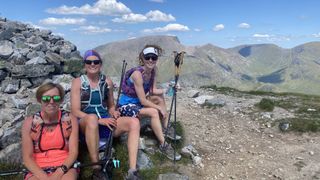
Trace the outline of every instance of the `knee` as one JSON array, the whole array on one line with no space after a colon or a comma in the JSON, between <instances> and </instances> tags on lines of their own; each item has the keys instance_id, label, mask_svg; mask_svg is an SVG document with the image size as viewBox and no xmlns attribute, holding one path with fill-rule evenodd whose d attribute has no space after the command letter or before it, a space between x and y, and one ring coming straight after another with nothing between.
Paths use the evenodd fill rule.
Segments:
<instances>
[{"instance_id":1,"label":"knee","mask_svg":"<svg viewBox=\"0 0 320 180\"><path fill-rule=\"evenodd\" d=\"M164 102L164 99L159 96L154 96L153 98L153 102L156 104L160 104Z\"/></svg>"},{"instance_id":2,"label":"knee","mask_svg":"<svg viewBox=\"0 0 320 180\"><path fill-rule=\"evenodd\" d=\"M140 124L139 119L135 118L132 118L130 125L130 130L133 130L140 131Z\"/></svg>"},{"instance_id":3,"label":"knee","mask_svg":"<svg viewBox=\"0 0 320 180\"><path fill-rule=\"evenodd\" d=\"M98 120L97 116L93 114L90 114L85 117L86 119L86 128L93 130L98 128Z\"/></svg>"},{"instance_id":4,"label":"knee","mask_svg":"<svg viewBox=\"0 0 320 180\"><path fill-rule=\"evenodd\" d=\"M149 113L150 111L150 116L155 118L159 118L159 111L157 109L153 108L151 109L150 109Z\"/></svg>"}]
</instances>

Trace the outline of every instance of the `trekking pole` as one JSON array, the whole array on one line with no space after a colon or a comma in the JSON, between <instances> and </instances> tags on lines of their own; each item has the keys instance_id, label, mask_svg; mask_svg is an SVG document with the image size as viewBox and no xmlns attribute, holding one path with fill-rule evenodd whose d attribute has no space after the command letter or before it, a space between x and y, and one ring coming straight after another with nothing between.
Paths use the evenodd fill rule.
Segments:
<instances>
[{"instance_id":1,"label":"trekking pole","mask_svg":"<svg viewBox=\"0 0 320 180\"><path fill-rule=\"evenodd\" d=\"M109 160L111 158L112 152L113 136L113 131L111 131L109 137L108 142L108 146L106 147L105 154L106 159ZM118 92L116 103L116 104L115 108L119 107L118 106L119 99L121 91L122 81L123 83L123 78L127 64L125 60L123 60L122 67L120 82ZM103 168L102 168L104 172L106 172L107 164L109 163L105 163Z\"/></svg>"},{"instance_id":2,"label":"trekking pole","mask_svg":"<svg viewBox=\"0 0 320 180\"><path fill-rule=\"evenodd\" d=\"M20 170L11 170L0 172L0 176L5 176L16 175L26 173L28 172L28 170L24 168Z\"/></svg>"},{"instance_id":3,"label":"trekking pole","mask_svg":"<svg viewBox=\"0 0 320 180\"><path fill-rule=\"evenodd\" d=\"M173 106L174 104L174 124L173 122L174 128L174 142L176 147L176 108L177 103L176 99L177 85L179 79L179 75L181 70L181 67L183 63L183 60L185 52L181 51L183 52L177 53L175 50L174 52L174 56L175 56L174 60L175 68L175 81L173 89L173 95L170 107L168 122L168 124L165 133L165 137L166 139L167 135L169 127L168 127L170 122ZM176 150L174 147L174 165L176 160L175 158L176 154Z\"/></svg>"},{"instance_id":4,"label":"trekking pole","mask_svg":"<svg viewBox=\"0 0 320 180\"><path fill-rule=\"evenodd\" d=\"M79 163L81 162L75 162L72 167L75 168L84 168L96 165L99 165L104 164L109 162L109 160L100 160L100 161L92 163L84 164ZM23 168L19 170L11 170L0 172L0 177L3 176L17 175L26 173L31 172L25 168ZM56 166L55 170L57 168Z\"/></svg>"}]
</instances>

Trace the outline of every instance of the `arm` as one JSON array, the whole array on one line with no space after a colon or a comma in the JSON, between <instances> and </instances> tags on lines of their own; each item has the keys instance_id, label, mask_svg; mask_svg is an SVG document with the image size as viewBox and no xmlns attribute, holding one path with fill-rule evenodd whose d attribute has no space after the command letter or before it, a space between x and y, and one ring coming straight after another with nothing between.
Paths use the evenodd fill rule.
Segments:
<instances>
[{"instance_id":1,"label":"arm","mask_svg":"<svg viewBox=\"0 0 320 180\"><path fill-rule=\"evenodd\" d=\"M164 95L166 93L166 89L158 89L156 85L157 80L156 82L156 75L154 78L152 89L152 95Z\"/></svg>"},{"instance_id":2,"label":"arm","mask_svg":"<svg viewBox=\"0 0 320 180\"><path fill-rule=\"evenodd\" d=\"M22 152L23 160L24 164L29 171L34 174L34 176L38 178L39 179L45 179L47 178L47 174L38 166L34 160L33 155L33 144L32 140L30 136L30 133L32 121L32 117L29 117L24 120L24 121L21 132L22 134Z\"/></svg>"},{"instance_id":3,"label":"arm","mask_svg":"<svg viewBox=\"0 0 320 180\"><path fill-rule=\"evenodd\" d=\"M146 107L151 107L156 109L160 111L161 111L161 107L148 100L144 91L143 84L143 80L141 72L137 71L136 71L132 73L131 77L134 83L134 87L137 95L142 105Z\"/></svg>"},{"instance_id":4,"label":"arm","mask_svg":"<svg viewBox=\"0 0 320 180\"><path fill-rule=\"evenodd\" d=\"M87 114L81 111L81 106L80 93L81 83L80 78L77 78L72 81L71 92L71 110L72 114L78 118L84 118Z\"/></svg>"}]
</instances>

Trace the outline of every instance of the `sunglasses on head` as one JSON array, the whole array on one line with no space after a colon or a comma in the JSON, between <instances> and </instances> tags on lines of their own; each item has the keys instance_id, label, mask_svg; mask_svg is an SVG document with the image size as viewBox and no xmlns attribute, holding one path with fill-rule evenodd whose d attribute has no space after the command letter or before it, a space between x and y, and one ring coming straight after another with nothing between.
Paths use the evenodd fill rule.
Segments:
<instances>
[{"instance_id":1,"label":"sunglasses on head","mask_svg":"<svg viewBox=\"0 0 320 180\"><path fill-rule=\"evenodd\" d=\"M144 59L146 60L150 60L151 59L153 61L157 61L158 60L158 56L154 55L144 55Z\"/></svg>"},{"instance_id":2,"label":"sunglasses on head","mask_svg":"<svg viewBox=\"0 0 320 180\"><path fill-rule=\"evenodd\" d=\"M61 100L61 96L57 95L53 96L42 96L41 99L43 102L50 102L51 98L52 98L54 102L60 102Z\"/></svg>"},{"instance_id":3,"label":"sunglasses on head","mask_svg":"<svg viewBox=\"0 0 320 180\"><path fill-rule=\"evenodd\" d=\"M84 63L88 65L91 65L93 63L95 65L97 65L101 63L101 60L85 60Z\"/></svg>"}]
</instances>

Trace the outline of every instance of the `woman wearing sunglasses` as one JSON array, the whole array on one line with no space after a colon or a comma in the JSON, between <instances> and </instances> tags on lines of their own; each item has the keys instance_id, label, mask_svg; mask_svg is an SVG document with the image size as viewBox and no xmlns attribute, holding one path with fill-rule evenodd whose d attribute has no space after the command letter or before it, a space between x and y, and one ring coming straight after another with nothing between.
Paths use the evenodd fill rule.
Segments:
<instances>
[{"instance_id":1,"label":"woman wearing sunglasses","mask_svg":"<svg viewBox=\"0 0 320 180\"><path fill-rule=\"evenodd\" d=\"M83 134L84 134L90 158L93 163L98 161L99 142L107 140L110 134L110 131L113 131L113 136L117 137L123 133L128 133L128 141L127 145L129 156L129 168L127 179L138 179L139 177L136 167L140 127L138 119L130 117L119 117L120 113L115 108L113 93L113 83L110 78L101 73L102 64L102 60L99 54L93 50L88 50L84 55L84 63L86 74L82 75L78 78L74 79L72 83L71 94L71 105L72 113L79 119L80 129ZM105 177L101 170L101 166L94 166L92 178L95 179L105 179Z\"/></svg>"},{"instance_id":2,"label":"woman wearing sunglasses","mask_svg":"<svg viewBox=\"0 0 320 180\"><path fill-rule=\"evenodd\" d=\"M139 56L140 66L132 68L126 72L122 85L122 92L120 96L119 104L120 108L119 109L122 116L138 117L138 118L146 116L151 118L151 126L156 136L160 143L159 150L167 157L172 160L181 160L181 155L177 153L174 157L174 151L170 144L165 142L164 133L168 125L166 106L165 101L163 95L166 91L163 89L158 89L156 86L156 66L158 59L162 52L162 50L159 46L153 45L146 45L140 53ZM167 136L173 138L173 128L167 128L169 129L168 133L172 136ZM178 135L176 139L181 139Z\"/></svg>"},{"instance_id":3,"label":"woman wearing sunglasses","mask_svg":"<svg viewBox=\"0 0 320 180\"><path fill-rule=\"evenodd\" d=\"M62 179L66 180L73 179L77 179L77 170L72 167L77 158L78 152L78 123L75 117L71 114L60 109L59 107L64 97L65 93L63 88L60 84L55 84L50 82L42 85L37 89L36 94L37 101L41 104L41 111L25 119L22 129L22 152L24 164L30 172L25 175L25 179L31 180L44 179Z\"/></svg>"}]
</instances>

